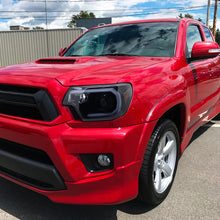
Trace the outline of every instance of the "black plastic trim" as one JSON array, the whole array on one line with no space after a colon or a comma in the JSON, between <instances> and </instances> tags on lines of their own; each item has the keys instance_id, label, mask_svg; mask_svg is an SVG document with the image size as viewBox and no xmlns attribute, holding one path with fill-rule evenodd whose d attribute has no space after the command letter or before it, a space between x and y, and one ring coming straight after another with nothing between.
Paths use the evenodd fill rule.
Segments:
<instances>
[{"instance_id":1,"label":"black plastic trim","mask_svg":"<svg viewBox=\"0 0 220 220\"><path fill-rule=\"evenodd\" d=\"M48 155L43 151L36 149L23 145L10 141L4 139L0 139L0 172L3 174L21 182L39 189L49 191L54 191L67 189L61 176L52 162Z\"/></svg>"},{"instance_id":2,"label":"black plastic trim","mask_svg":"<svg viewBox=\"0 0 220 220\"><path fill-rule=\"evenodd\" d=\"M36 120L49 122L53 120L59 116L58 112L51 98L46 90L37 88L19 86L7 85L0 85L0 113L2 114L25 118Z\"/></svg>"},{"instance_id":3,"label":"black plastic trim","mask_svg":"<svg viewBox=\"0 0 220 220\"><path fill-rule=\"evenodd\" d=\"M110 165L105 167L100 165L99 166L98 159L97 161L99 155L103 153L90 153L92 154L80 154L80 157L82 161L88 172L93 173L97 172L101 172L111 170L114 168L114 158L112 153L104 153L103 154L108 156L109 157L111 161Z\"/></svg>"},{"instance_id":4,"label":"black plastic trim","mask_svg":"<svg viewBox=\"0 0 220 220\"><path fill-rule=\"evenodd\" d=\"M76 60L74 59L67 59L69 58L63 59L59 59L60 58L56 59L40 59L35 62L43 64L47 64L54 63L52 64L56 63L54 64L58 63L61 64L59 63L67 64L65 63L69 64L68 63L72 64L76 62Z\"/></svg>"}]
</instances>

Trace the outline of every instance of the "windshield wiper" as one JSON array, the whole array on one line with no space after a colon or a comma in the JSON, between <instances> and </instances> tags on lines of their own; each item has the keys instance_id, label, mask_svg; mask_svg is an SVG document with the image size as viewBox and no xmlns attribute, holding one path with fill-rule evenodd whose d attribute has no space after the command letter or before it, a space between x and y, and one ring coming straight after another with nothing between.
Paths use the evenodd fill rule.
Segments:
<instances>
[{"instance_id":1,"label":"windshield wiper","mask_svg":"<svg viewBox=\"0 0 220 220\"><path fill-rule=\"evenodd\" d=\"M74 57L81 56L83 55L69 55L66 57Z\"/></svg>"},{"instance_id":2,"label":"windshield wiper","mask_svg":"<svg viewBox=\"0 0 220 220\"><path fill-rule=\"evenodd\" d=\"M102 54L96 56L137 56L135 55L126 54L120 53L105 53L107 54Z\"/></svg>"},{"instance_id":3,"label":"windshield wiper","mask_svg":"<svg viewBox=\"0 0 220 220\"><path fill-rule=\"evenodd\" d=\"M92 55L88 55L91 56L137 56L139 55L134 55L119 53L106 53L106 54ZM86 55L69 55L65 57L71 57L84 56L88 56Z\"/></svg>"}]
</instances>

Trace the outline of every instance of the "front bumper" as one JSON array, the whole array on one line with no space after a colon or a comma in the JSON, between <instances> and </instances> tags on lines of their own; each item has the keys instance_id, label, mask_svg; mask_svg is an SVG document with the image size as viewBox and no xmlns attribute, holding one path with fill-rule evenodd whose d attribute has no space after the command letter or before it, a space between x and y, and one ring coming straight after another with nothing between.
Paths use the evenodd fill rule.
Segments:
<instances>
[{"instance_id":1,"label":"front bumper","mask_svg":"<svg viewBox=\"0 0 220 220\"><path fill-rule=\"evenodd\" d=\"M49 190L41 189L4 173L0 173L1 176L25 187L33 190L46 196L56 202L76 204L114 204L124 202L136 197L138 192L138 178L143 156L148 140L156 122L141 124L128 127L118 128L72 128L66 123L50 126L35 124L30 123L5 117L1 117L0 122L0 138L46 152L60 175L66 188L59 190ZM88 172L80 158L79 154L87 154L89 153L111 153L114 157L114 167L112 170L93 173Z\"/></svg>"}]
</instances>

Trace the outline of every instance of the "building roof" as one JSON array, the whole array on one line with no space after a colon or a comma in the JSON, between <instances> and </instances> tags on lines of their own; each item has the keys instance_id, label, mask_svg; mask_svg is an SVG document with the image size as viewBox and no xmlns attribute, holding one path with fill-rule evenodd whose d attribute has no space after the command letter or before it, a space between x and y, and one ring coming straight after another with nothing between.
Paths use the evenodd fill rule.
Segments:
<instances>
[{"instance_id":1,"label":"building roof","mask_svg":"<svg viewBox=\"0 0 220 220\"><path fill-rule=\"evenodd\" d=\"M110 18L94 18L80 19L76 19L76 26L79 27L84 27L88 29L104 24L106 25L107 24L111 24L112 22L112 18L108 17Z\"/></svg>"}]
</instances>

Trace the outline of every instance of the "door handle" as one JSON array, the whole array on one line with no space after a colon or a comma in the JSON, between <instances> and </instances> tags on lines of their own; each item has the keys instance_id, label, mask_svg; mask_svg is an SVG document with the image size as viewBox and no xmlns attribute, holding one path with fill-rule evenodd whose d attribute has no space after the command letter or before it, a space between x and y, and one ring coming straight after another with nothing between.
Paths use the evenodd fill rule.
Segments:
<instances>
[{"instance_id":1,"label":"door handle","mask_svg":"<svg viewBox=\"0 0 220 220\"><path fill-rule=\"evenodd\" d=\"M209 70L208 72L210 76L212 76L214 72L212 71L214 70Z\"/></svg>"}]
</instances>

